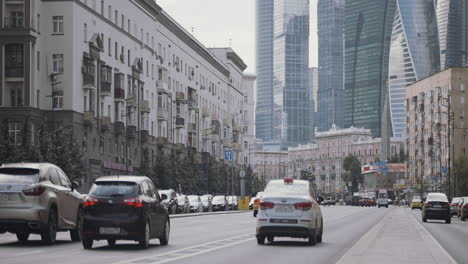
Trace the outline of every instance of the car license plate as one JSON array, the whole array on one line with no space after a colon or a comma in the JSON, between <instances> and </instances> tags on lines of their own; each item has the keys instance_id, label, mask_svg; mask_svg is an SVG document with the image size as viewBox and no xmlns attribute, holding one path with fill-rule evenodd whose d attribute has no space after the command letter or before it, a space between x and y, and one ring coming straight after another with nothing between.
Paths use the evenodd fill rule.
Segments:
<instances>
[{"instance_id":1,"label":"car license plate","mask_svg":"<svg viewBox=\"0 0 468 264\"><path fill-rule=\"evenodd\" d=\"M441 208L443 206L439 205L434 205L434 208Z\"/></svg>"},{"instance_id":2,"label":"car license plate","mask_svg":"<svg viewBox=\"0 0 468 264\"><path fill-rule=\"evenodd\" d=\"M277 205L275 209L275 213L288 213L292 212L291 207L286 205Z\"/></svg>"},{"instance_id":3,"label":"car license plate","mask_svg":"<svg viewBox=\"0 0 468 264\"><path fill-rule=\"evenodd\" d=\"M270 223L289 224L297 224L297 219L270 219Z\"/></svg>"},{"instance_id":4,"label":"car license plate","mask_svg":"<svg viewBox=\"0 0 468 264\"><path fill-rule=\"evenodd\" d=\"M0 201L15 201L17 196L17 194L15 193L0 193Z\"/></svg>"},{"instance_id":5,"label":"car license plate","mask_svg":"<svg viewBox=\"0 0 468 264\"><path fill-rule=\"evenodd\" d=\"M108 234L106 235L120 234L120 228L112 227L101 227L100 230L100 234Z\"/></svg>"}]
</instances>

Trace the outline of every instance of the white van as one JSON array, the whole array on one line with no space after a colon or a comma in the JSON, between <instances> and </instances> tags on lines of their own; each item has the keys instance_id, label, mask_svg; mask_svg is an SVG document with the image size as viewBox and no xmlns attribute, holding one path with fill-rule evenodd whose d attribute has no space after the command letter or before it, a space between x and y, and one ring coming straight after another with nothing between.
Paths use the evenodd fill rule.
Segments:
<instances>
[{"instance_id":1,"label":"white van","mask_svg":"<svg viewBox=\"0 0 468 264\"><path fill-rule=\"evenodd\" d=\"M388 194L386 190L380 190L378 194L377 201L378 208L383 207L389 208L388 207Z\"/></svg>"}]
</instances>

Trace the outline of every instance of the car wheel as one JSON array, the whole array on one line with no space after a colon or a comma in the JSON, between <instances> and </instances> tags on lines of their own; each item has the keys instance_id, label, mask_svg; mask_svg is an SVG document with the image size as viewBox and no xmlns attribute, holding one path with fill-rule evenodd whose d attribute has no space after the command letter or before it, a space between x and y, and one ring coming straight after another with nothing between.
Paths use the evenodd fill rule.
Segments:
<instances>
[{"instance_id":1,"label":"car wheel","mask_svg":"<svg viewBox=\"0 0 468 264\"><path fill-rule=\"evenodd\" d=\"M83 239L82 242L83 248L87 250L92 248L93 244L93 240L89 239Z\"/></svg>"},{"instance_id":2,"label":"car wheel","mask_svg":"<svg viewBox=\"0 0 468 264\"><path fill-rule=\"evenodd\" d=\"M451 217L448 217L445 221L446 224L450 224L451 222Z\"/></svg>"},{"instance_id":3,"label":"car wheel","mask_svg":"<svg viewBox=\"0 0 468 264\"><path fill-rule=\"evenodd\" d=\"M262 235L258 235L257 238L257 244L260 245L264 245L265 243L265 236Z\"/></svg>"},{"instance_id":4,"label":"car wheel","mask_svg":"<svg viewBox=\"0 0 468 264\"><path fill-rule=\"evenodd\" d=\"M258 213L258 210L254 210L253 213L253 217L256 217Z\"/></svg>"},{"instance_id":5,"label":"car wheel","mask_svg":"<svg viewBox=\"0 0 468 264\"><path fill-rule=\"evenodd\" d=\"M53 244L57 241L56 240L58 221L57 213L56 209L50 209L49 217L48 218L47 229L41 235L41 239L45 244L49 244L49 245Z\"/></svg>"},{"instance_id":6,"label":"car wheel","mask_svg":"<svg viewBox=\"0 0 468 264\"><path fill-rule=\"evenodd\" d=\"M111 248L115 247L116 243L116 240L114 239L108 239L107 242L110 248L111 246Z\"/></svg>"},{"instance_id":7,"label":"car wheel","mask_svg":"<svg viewBox=\"0 0 468 264\"><path fill-rule=\"evenodd\" d=\"M143 240L141 240L140 239L139 244L142 249L146 249L149 248L150 240L150 226L149 221L146 221L144 235Z\"/></svg>"},{"instance_id":8,"label":"car wheel","mask_svg":"<svg viewBox=\"0 0 468 264\"><path fill-rule=\"evenodd\" d=\"M166 220L163 232L163 237L160 238L160 244L163 245L168 245L169 238L170 234L170 225L169 220Z\"/></svg>"},{"instance_id":9,"label":"car wheel","mask_svg":"<svg viewBox=\"0 0 468 264\"><path fill-rule=\"evenodd\" d=\"M70 230L70 236L72 241L77 242L81 241L82 227L82 213L81 208L78 212L77 216L76 225L76 229Z\"/></svg>"},{"instance_id":10,"label":"car wheel","mask_svg":"<svg viewBox=\"0 0 468 264\"><path fill-rule=\"evenodd\" d=\"M17 236L18 241L22 242L26 242L28 239L30 234L28 233L16 233L16 238Z\"/></svg>"},{"instance_id":11,"label":"car wheel","mask_svg":"<svg viewBox=\"0 0 468 264\"><path fill-rule=\"evenodd\" d=\"M466 220L465 216L461 216L460 219L461 221L465 221Z\"/></svg>"},{"instance_id":12,"label":"car wheel","mask_svg":"<svg viewBox=\"0 0 468 264\"><path fill-rule=\"evenodd\" d=\"M274 242L274 236L270 235L267 236L267 241L271 243L272 242Z\"/></svg>"},{"instance_id":13,"label":"car wheel","mask_svg":"<svg viewBox=\"0 0 468 264\"><path fill-rule=\"evenodd\" d=\"M388 205L386 205L386 208L388 208Z\"/></svg>"},{"instance_id":14,"label":"car wheel","mask_svg":"<svg viewBox=\"0 0 468 264\"><path fill-rule=\"evenodd\" d=\"M309 236L308 240L308 244L312 246L314 246L316 244L317 240L316 229L314 229L313 234Z\"/></svg>"}]
</instances>

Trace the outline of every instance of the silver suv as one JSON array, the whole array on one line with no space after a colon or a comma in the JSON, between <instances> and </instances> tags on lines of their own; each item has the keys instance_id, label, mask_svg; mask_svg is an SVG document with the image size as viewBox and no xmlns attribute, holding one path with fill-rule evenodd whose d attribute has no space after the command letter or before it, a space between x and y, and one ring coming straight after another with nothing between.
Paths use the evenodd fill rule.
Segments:
<instances>
[{"instance_id":1,"label":"silver suv","mask_svg":"<svg viewBox=\"0 0 468 264\"><path fill-rule=\"evenodd\" d=\"M58 167L52 164L46 163L17 163L15 164L7 164L0 166L0 233L10 232L15 233L19 241L26 241L31 233L40 234L43 242L47 244L53 244L56 240L56 235L57 231L70 231L71 241L79 241L81 233L81 207L83 203L82 195L75 189L79 186L77 182L71 182L62 170Z\"/></svg>"}]
</instances>

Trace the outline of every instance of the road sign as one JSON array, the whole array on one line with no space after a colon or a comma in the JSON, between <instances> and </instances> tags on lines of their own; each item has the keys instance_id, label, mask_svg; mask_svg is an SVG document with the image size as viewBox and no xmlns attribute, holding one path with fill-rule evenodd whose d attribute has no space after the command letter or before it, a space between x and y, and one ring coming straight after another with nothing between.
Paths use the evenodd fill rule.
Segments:
<instances>
[{"instance_id":1,"label":"road sign","mask_svg":"<svg viewBox=\"0 0 468 264\"><path fill-rule=\"evenodd\" d=\"M446 166L442 166L442 173L447 173L448 171L447 167Z\"/></svg>"},{"instance_id":2,"label":"road sign","mask_svg":"<svg viewBox=\"0 0 468 264\"><path fill-rule=\"evenodd\" d=\"M233 160L233 151L231 150L224 150L224 160Z\"/></svg>"},{"instance_id":3,"label":"road sign","mask_svg":"<svg viewBox=\"0 0 468 264\"><path fill-rule=\"evenodd\" d=\"M239 173L240 178L245 178L245 171L243 170L242 169Z\"/></svg>"}]
</instances>

